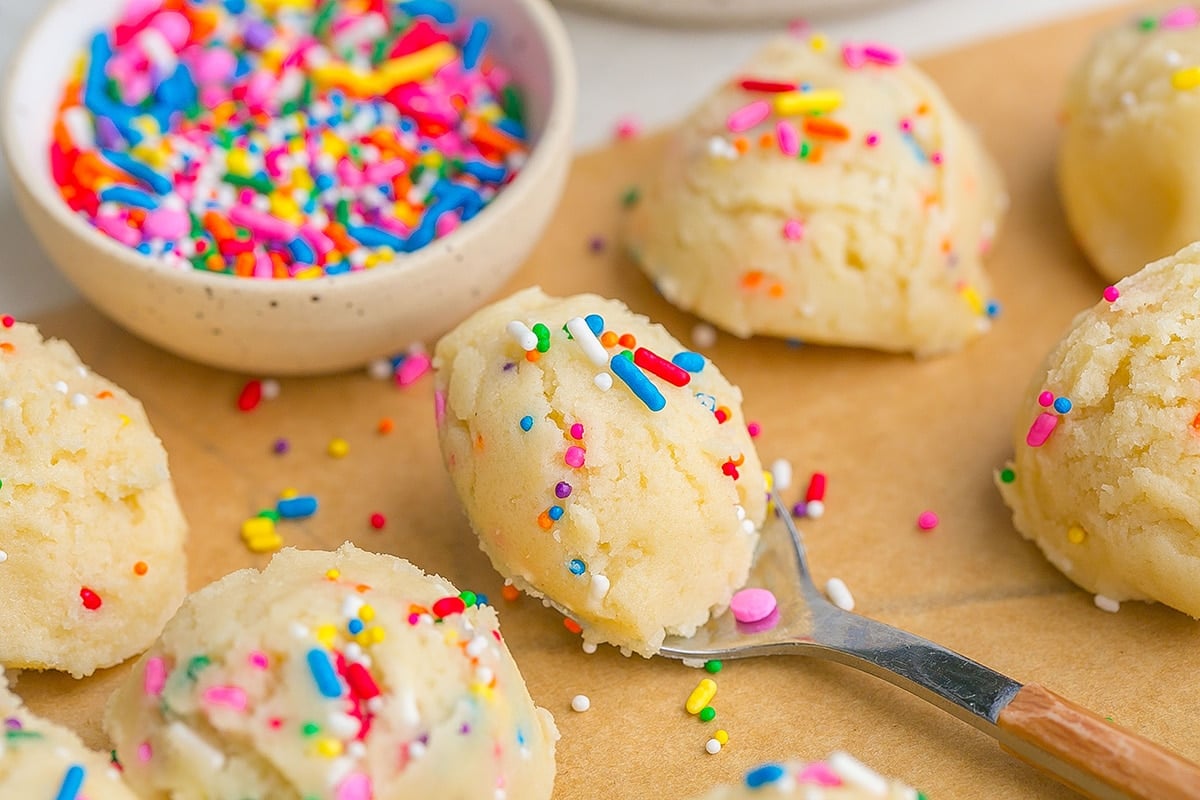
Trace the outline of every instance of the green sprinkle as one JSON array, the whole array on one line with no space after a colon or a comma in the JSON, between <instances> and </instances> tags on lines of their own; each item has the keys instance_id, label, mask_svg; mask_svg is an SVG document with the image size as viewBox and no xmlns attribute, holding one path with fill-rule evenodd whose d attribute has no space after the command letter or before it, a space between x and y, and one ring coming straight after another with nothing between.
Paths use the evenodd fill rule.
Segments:
<instances>
[{"instance_id":1,"label":"green sprinkle","mask_svg":"<svg viewBox=\"0 0 1200 800\"><path fill-rule=\"evenodd\" d=\"M250 188L261 194L269 194L273 191L273 187L270 181L264 176L259 175L249 176L236 175L232 173L225 173L222 177L223 181L232 185L244 188Z\"/></svg>"},{"instance_id":2,"label":"green sprinkle","mask_svg":"<svg viewBox=\"0 0 1200 800\"><path fill-rule=\"evenodd\" d=\"M640 199L640 188L636 187L631 187L624 192L621 198L621 203L623 207L630 208L637 204Z\"/></svg>"},{"instance_id":3,"label":"green sprinkle","mask_svg":"<svg viewBox=\"0 0 1200 800\"><path fill-rule=\"evenodd\" d=\"M334 15L339 7L338 3L329 2L323 5L317 15L313 22L312 32L314 37L319 39L325 36L332 21Z\"/></svg>"},{"instance_id":4,"label":"green sprinkle","mask_svg":"<svg viewBox=\"0 0 1200 800\"><path fill-rule=\"evenodd\" d=\"M263 509L255 515L260 518L266 518L270 519L274 522L278 522L281 520L281 516L277 510L273 508Z\"/></svg>"},{"instance_id":5,"label":"green sprinkle","mask_svg":"<svg viewBox=\"0 0 1200 800\"><path fill-rule=\"evenodd\" d=\"M715 709L710 706L706 706L699 712L698 717L702 722L708 722L714 719L716 715Z\"/></svg>"},{"instance_id":6,"label":"green sprinkle","mask_svg":"<svg viewBox=\"0 0 1200 800\"><path fill-rule=\"evenodd\" d=\"M500 102L501 108L506 116L523 125L525 116L524 104L520 93L514 85L510 84L501 91Z\"/></svg>"},{"instance_id":7,"label":"green sprinkle","mask_svg":"<svg viewBox=\"0 0 1200 800\"><path fill-rule=\"evenodd\" d=\"M314 88L313 82L310 78L306 78L303 84L299 99L300 107L306 109L311 105Z\"/></svg>"},{"instance_id":8,"label":"green sprinkle","mask_svg":"<svg viewBox=\"0 0 1200 800\"><path fill-rule=\"evenodd\" d=\"M474 592L467 590L463 590L459 596L467 607L475 606L478 600L477 596Z\"/></svg>"},{"instance_id":9,"label":"green sprinkle","mask_svg":"<svg viewBox=\"0 0 1200 800\"><path fill-rule=\"evenodd\" d=\"M537 346L536 348L539 353L544 353L548 351L550 347L550 332L548 328L545 324L539 322L533 325L531 329L537 338Z\"/></svg>"},{"instance_id":10,"label":"green sprinkle","mask_svg":"<svg viewBox=\"0 0 1200 800\"><path fill-rule=\"evenodd\" d=\"M341 225L346 226L349 224L349 202L344 198L340 198L336 206L335 213L335 218Z\"/></svg>"},{"instance_id":11,"label":"green sprinkle","mask_svg":"<svg viewBox=\"0 0 1200 800\"><path fill-rule=\"evenodd\" d=\"M303 736L307 737L311 737L319 733L320 727L315 723L311 722L307 722L302 725L301 730Z\"/></svg>"},{"instance_id":12,"label":"green sprinkle","mask_svg":"<svg viewBox=\"0 0 1200 800\"><path fill-rule=\"evenodd\" d=\"M1015 479L1015 471L1009 468L1005 468L1000 473L1000 479L1004 484L1012 483Z\"/></svg>"},{"instance_id":13,"label":"green sprinkle","mask_svg":"<svg viewBox=\"0 0 1200 800\"><path fill-rule=\"evenodd\" d=\"M798 157L802 160L807 158L810 152L810 147L809 142L805 141L800 144Z\"/></svg>"},{"instance_id":14,"label":"green sprinkle","mask_svg":"<svg viewBox=\"0 0 1200 800\"><path fill-rule=\"evenodd\" d=\"M393 41L387 37L382 37L375 42L372 50L370 59L372 65L378 65L383 61L388 49Z\"/></svg>"},{"instance_id":15,"label":"green sprinkle","mask_svg":"<svg viewBox=\"0 0 1200 800\"><path fill-rule=\"evenodd\" d=\"M713 674L720 672L723 666L722 662L718 660L710 660L705 663L704 668L708 673Z\"/></svg>"},{"instance_id":16,"label":"green sprinkle","mask_svg":"<svg viewBox=\"0 0 1200 800\"><path fill-rule=\"evenodd\" d=\"M39 732L22 729L17 729L13 730L5 730L5 739L9 741L18 740L30 740L41 739L44 737Z\"/></svg>"},{"instance_id":17,"label":"green sprinkle","mask_svg":"<svg viewBox=\"0 0 1200 800\"><path fill-rule=\"evenodd\" d=\"M205 655L198 655L189 660L186 670L187 677L191 680L195 682L200 671L211 665L211 659Z\"/></svg>"},{"instance_id":18,"label":"green sprinkle","mask_svg":"<svg viewBox=\"0 0 1200 800\"><path fill-rule=\"evenodd\" d=\"M1157 27L1157 23L1154 17L1142 17L1138 22L1138 28L1143 31L1149 31L1153 30Z\"/></svg>"},{"instance_id":19,"label":"green sprinkle","mask_svg":"<svg viewBox=\"0 0 1200 800\"><path fill-rule=\"evenodd\" d=\"M633 353L629 350L624 350L615 357L624 358L630 361L634 360L633 359Z\"/></svg>"}]
</instances>

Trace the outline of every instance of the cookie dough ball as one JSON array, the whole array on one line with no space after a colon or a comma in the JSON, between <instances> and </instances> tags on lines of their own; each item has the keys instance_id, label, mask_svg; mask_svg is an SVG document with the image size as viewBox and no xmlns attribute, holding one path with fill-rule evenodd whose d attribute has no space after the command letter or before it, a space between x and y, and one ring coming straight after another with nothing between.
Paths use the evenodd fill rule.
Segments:
<instances>
[{"instance_id":1,"label":"cookie dough ball","mask_svg":"<svg viewBox=\"0 0 1200 800\"><path fill-rule=\"evenodd\" d=\"M996 306L988 302L989 284L981 263L1006 202L996 167L932 81L893 50L877 46L822 46L821 39L782 38L774 41L684 121L668 143L658 169L625 220L625 240L633 256L667 299L738 336L757 334L926 355L956 350L988 328Z\"/></svg>"},{"instance_id":2,"label":"cookie dough ball","mask_svg":"<svg viewBox=\"0 0 1200 800\"><path fill-rule=\"evenodd\" d=\"M263 571L239 570L191 595L110 700L104 724L125 766L127 782L147 798L237 798L375 800L427 797L466 800L504 795L509 800L546 800L552 794L556 729L549 713L535 706L500 635L495 611L470 595L398 558L364 552L346 543L337 552L282 550Z\"/></svg>"},{"instance_id":3,"label":"cookie dough ball","mask_svg":"<svg viewBox=\"0 0 1200 800\"><path fill-rule=\"evenodd\" d=\"M740 784L719 786L698 800L761 800L766 797L811 800L916 800L921 796L912 788L883 776L844 752L835 752L826 761L808 763L801 761L762 764L749 770Z\"/></svg>"},{"instance_id":4,"label":"cookie dough ball","mask_svg":"<svg viewBox=\"0 0 1200 800\"><path fill-rule=\"evenodd\" d=\"M12 668L58 669L79 677L119 662L147 648L185 595L185 522L171 485L166 454L139 402L112 383L88 371L68 344L57 340L43 341L35 327L6 320L0 327L0 517L0 630L0 665Z\"/></svg>"},{"instance_id":5,"label":"cookie dough ball","mask_svg":"<svg viewBox=\"0 0 1200 800\"><path fill-rule=\"evenodd\" d=\"M610 642L628 652L653 655L667 634L688 635L728 604L734 591L746 581L765 511L765 481L740 408L742 394L705 358L685 350L666 330L629 311L622 303L587 294L558 299L531 288L481 310L440 341L435 353L437 413L443 457L473 527L497 570L524 591L547 600L582 626L585 643Z\"/></svg>"},{"instance_id":6,"label":"cookie dough ball","mask_svg":"<svg viewBox=\"0 0 1200 800\"><path fill-rule=\"evenodd\" d=\"M0 798L86 798L90 800L137 800L136 796L122 783L119 773L104 755L87 749L75 734L68 730L36 717L23 707L19 698L8 691L2 670L0 670L0 716L4 722L4 736L0 738Z\"/></svg>"},{"instance_id":7,"label":"cookie dough ball","mask_svg":"<svg viewBox=\"0 0 1200 800\"><path fill-rule=\"evenodd\" d=\"M1015 457L998 476L998 486L1021 534L1037 543L1048 559L1073 581L1098 596L1097 605L1111 609L1116 601L1137 599L1162 602L1200 618L1200 346L1200 245L1191 245L1174 256L1151 264L1115 285L1120 297L1103 300L1077 317L1070 330L1035 375L1018 414L1015 432Z\"/></svg>"},{"instance_id":8,"label":"cookie dough ball","mask_svg":"<svg viewBox=\"0 0 1200 800\"><path fill-rule=\"evenodd\" d=\"M1065 101L1065 119L1058 159L1060 193L1071 229L1096 269L1112 282L1200 238L1200 154L1194 144L1200 132L1200 16L1192 7L1180 7L1162 15L1131 19L1097 37L1070 80Z\"/></svg>"}]
</instances>

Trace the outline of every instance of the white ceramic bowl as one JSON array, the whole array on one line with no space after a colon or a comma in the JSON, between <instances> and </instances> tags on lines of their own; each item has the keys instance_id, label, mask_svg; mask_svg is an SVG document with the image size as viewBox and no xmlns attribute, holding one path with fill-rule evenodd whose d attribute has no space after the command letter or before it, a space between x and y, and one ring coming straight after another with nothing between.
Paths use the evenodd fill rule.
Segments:
<instances>
[{"instance_id":1,"label":"white ceramic bowl","mask_svg":"<svg viewBox=\"0 0 1200 800\"><path fill-rule=\"evenodd\" d=\"M856 12L869 7L895 3L901 0L555 0L561 5L612 14L655 23L689 26L754 25L779 24L802 18L813 17L825 18Z\"/></svg>"},{"instance_id":2,"label":"white ceramic bowl","mask_svg":"<svg viewBox=\"0 0 1200 800\"><path fill-rule=\"evenodd\" d=\"M3 144L22 214L55 264L91 303L126 329L179 355L214 366L258 374L312 374L352 368L440 335L490 298L523 261L539 237L559 199L569 163L576 98L575 72L566 34L547 0L453 0L464 15L487 17L493 24L491 50L523 89L532 151L522 171L474 218L424 248L367 271L308 280L261 280L171 268L107 238L71 211L58 194L49 168L48 147L56 107L73 64L91 37L117 15L126 0L56 0L28 33L10 68L2 124Z\"/></svg>"}]
</instances>

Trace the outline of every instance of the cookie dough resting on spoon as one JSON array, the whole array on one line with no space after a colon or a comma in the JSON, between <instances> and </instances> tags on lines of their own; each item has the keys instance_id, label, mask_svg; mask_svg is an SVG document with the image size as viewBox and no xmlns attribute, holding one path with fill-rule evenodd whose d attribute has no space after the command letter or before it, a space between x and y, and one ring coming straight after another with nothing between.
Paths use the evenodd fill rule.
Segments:
<instances>
[{"instance_id":1,"label":"cookie dough resting on spoon","mask_svg":"<svg viewBox=\"0 0 1200 800\"><path fill-rule=\"evenodd\" d=\"M836 44L814 37L776 39L681 123L667 144L660 163L625 221L625 241L635 259L668 300L739 336L758 334L927 355L956 350L988 328L994 310L982 264L1006 201L996 167L935 84L895 50L874 44Z\"/></svg>"},{"instance_id":2,"label":"cookie dough resting on spoon","mask_svg":"<svg viewBox=\"0 0 1200 800\"><path fill-rule=\"evenodd\" d=\"M607 642L647 656L656 652L666 634L689 635L724 606L746 579L765 510L765 481L741 411L741 394L707 359L682 347L667 331L615 301L592 295L553 298L531 288L481 310L440 341L435 354L437 416L444 459L470 522L497 570L523 590L544 598L580 624L587 643Z\"/></svg>"},{"instance_id":3,"label":"cookie dough resting on spoon","mask_svg":"<svg viewBox=\"0 0 1200 800\"><path fill-rule=\"evenodd\" d=\"M151 650L137 664L109 702L105 725L125 766L126 780L146 798L260 798L264 800L399 800L405 798L548 800L552 792L556 730L550 714L534 705L500 634L495 611L437 576L427 575L401 558L367 553L346 543L337 552L282 550L263 571L239 570L191 595Z\"/></svg>"}]
</instances>

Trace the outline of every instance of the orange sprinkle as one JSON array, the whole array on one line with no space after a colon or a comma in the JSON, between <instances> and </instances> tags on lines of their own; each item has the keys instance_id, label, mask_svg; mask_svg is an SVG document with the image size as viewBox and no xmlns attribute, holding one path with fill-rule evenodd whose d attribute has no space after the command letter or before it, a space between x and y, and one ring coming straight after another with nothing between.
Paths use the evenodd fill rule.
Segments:
<instances>
[{"instance_id":1,"label":"orange sprinkle","mask_svg":"<svg viewBox=\"0 0 1200 800\"><path fill-rule=\"evenodd\" d=\"M474 445L476 450L482 451L484 449L485 445L484 437L480 434L477 434Z\"/></svg>"},{"instance_id":2,"label":"orange sprinkle","mask_svg":"<svg viewBox=\"0 0 1200 800\"><path fill-rule=\"evenodd\" d=\"M784 286L782 284L776 283L769 288L768 293L769 296L776 299L781 298L785 292Z\"/></svg>"},{"instance_id":3,"label":"orange sprinkle","mask_svg":"<svg viewBox=\"0 0 1200 800\"><path fill-rule=\"evenodd\" d=\"M506 154L520 148L521 144L518 140L480 120L476 120L476 128L473 134L469 137L472 142L478 145L482 145Z\"/></svg>"},{"instance_id":4,"label":"orange sprinkle","mask_svg":"<svg viewBox=\"0 0 1200 800\"><path fill-rule=\"evenodd\" d=\"M540 357L540 353L536 350L525 351L525 356L526 360L532 363L537 362Z\"/></svg>"},{"instance_id":5,"label":"orange sprinkle","mask_svg":"<svg viewBox=\"0 0 1200 800\"><path fill-rule=\"evenodd\" d=\"M749 144L745 138L740 136L734 139L733 145L739 154L745 154L749 148Z\"/></svg>"},{"instance_id":6,"label":"orange sprinkle","mask_svg":"<svg viewBox=\"0 0 1200 800\"><path fill-rule=\"evenodd\" d=\"M775 147L776 139L774 135L770 133L763 133L759 139L759 147L765 149Z\"/></svg>"},{"instance_id":7,"label":"orange sprinkle","mask_svg":"<svg viewBox=\"0 0 1200 800\"><path fill-rule=\"evenodd\" d=\"M1200 414L1197 414L1193 420L1191 424L1192 428L1200 432Z\"/></svg>"},{"instance_id":8,"label":"orange sprinkle","mask_svg":"<svg viewBox=\"0 0 1200 800\"><path fill-rule=\"evenodd\" d=\"M69 132L64 122L60 119L54 124L53 133L53 137L55 142L64 153L68 153L76 148L71 140Z\"/></svg>"},{"instance_id":9,"label":"orange sprinkle","mask_svg":"<svg viewBox=\"0 0 1200 800\"><path fill-rule=\"evenodd\" d=\"M133 567L134 573L140 576L145 575L148 570L148 565L143 561L137 561Z\"/></svg>"},{"instance_id":10,"label":"orange sprinkle","mask_svg":"<svg viewBox=\"0 0 1200 800\"><path fill-rule=\"evenodd\" d=\"M618 338L618 343L623 347L631 349L636 347L636 338L633 334L625 333Z\"/></svg>"},{"instance_id":11,"label":"orange sprinkle","mask_svg":"<svg viewBox=\"0 0 1200 800\"><path fill-rule=\"evenodd\" d=\"M377 425L377 431L381 434L385 435L391 433L394 429L394 422L390 417L385 417L380 419Z\"/></svg>"},{"instance_id":12,"label":"orange sprinkle","mask_svg":"<svg viewBox=\"0 0 1200 800\"><path fill-rule=\"evenodd\" d=\"M114 396L112 392L108 390L102 390L96 394L96 399L109 399Z\"/></svg>"},{"instance_id":13,"label":"orange sprinkle","mask_svg":"<svg viewBox=\"0 0 1200 800\"><path fill-rule=\"evenodd\" d=\"M580 634L582 631L582 627L574 620L568 617L564 617L563 622L565 628L573 634Z\"/></svg>"},{"instance_id":14,"label":"orange sprinkle","mask_svg":"<svg viewBox=\"0 0 1200 800\"><path fill-rule=\"evenodd\" d=\"M242 252L236 256L234 264L234 274L240 277L250 277L253 275L255 264L254 256L249 252Z\"/></svg>"},{"instance_id":15,"label":"orange sprinkle","mask_svg":"<svg viewBox=\"0 0 1200 800\"><path fill-rule=\"evenodd\" d=\"M513 584L505 584L502 589L501 592L503 599L510 602L517 600L519 597L520 592Z\"/></svg>"},{"instance_id":16,"label":"orange sprinkle","mask_svg":"<svg viewBox=\"0 0 1200 800\"><path fill-rule=\"evenodd\" d=\"M921 115L925 114L929 112L929 106L927 102L922 102L917 108L917 114Z\"/></svg>"},{"instance_id":17,"label":"orange sprinkle","mask_svg":"<svg viewBox=\"0 0 1200 800\"><path fill-rule=\"evenodd\" d=\"M0 349L6 353L11 353L15 351L15 347L12 343L8 342L0 342Z\"/></svg>"},{"instance_id":18,"label":"orange sprinkle","mask_svg":"<svg viewBox=\"0 0 1200 800\"><path fill-rule=\"evenodd\" d=\"M324 232L334 243L338 250L343 253L349 253L356 249L356 245L353 241L349 239L346 229L338 222L332 222L325 228Z\"/></svg>"},{"instance_id":19,"label":"orange sprinkle","mask_svg":"<svg viewBox=\"0 0 1200 800\"><path fill-rule=\"evenodd\" d=\"M610 348L616 345L619 339L619 337L613 331L605 331L600 337L601 344L606 348Z\"/></svg>"},{"instance_id":20,"label":"orange sprinkle","mask_svg":"<svg viewBox=\"0 0 1200 800\"><path fill-rule=\"evenodd\" d=\"M544 511L539 514L537 521L539 526L544 530L548 530L553 526L553 522L546 511Z\"/></svg>"},{"instance_id":21,"label":"orange sprinkle","mask_svg":"<svg viewBox=\"0 0 1200 800\"><path fill-rule=\"evenodd\" d=\"M850 131L846 126L836 121L824 118L806 118L803 123L804 131L809 135L839 140L847 140L850 136Z\"/></svg>"},{"instance_id":22,"label":"orange sprinkle","mask_svg":"<svg viewBox=\"0 0 1200 800\"><path fill-rule=\"evenodd\" d=\"M272 266L272 273L274 278L288 278L289 274L287 265L282 256L273 251L269 253Z\"/></svg>"},{"instance_id":23,"label":"orange sprinkle","mask_svg":"<svg viewBox=\"0 0 1200 800\"><path fill-rule=\"evenodd\" d=\"M764 273L760 270L752 270L743 274L740 280L741 288L748 289L753 289L758 287L762 282L764 278Z\"/></svg>"}]
</instances>

